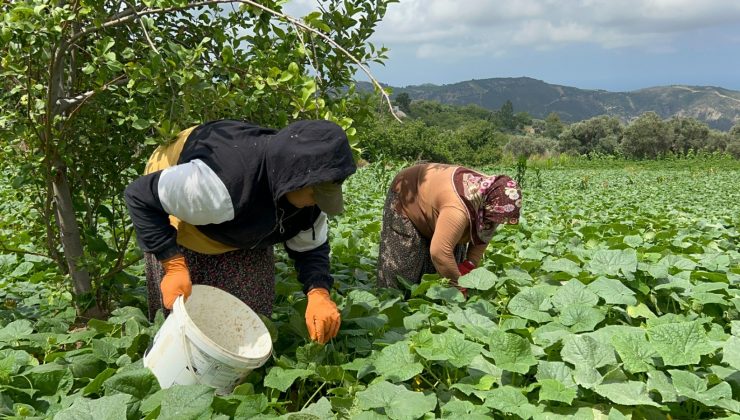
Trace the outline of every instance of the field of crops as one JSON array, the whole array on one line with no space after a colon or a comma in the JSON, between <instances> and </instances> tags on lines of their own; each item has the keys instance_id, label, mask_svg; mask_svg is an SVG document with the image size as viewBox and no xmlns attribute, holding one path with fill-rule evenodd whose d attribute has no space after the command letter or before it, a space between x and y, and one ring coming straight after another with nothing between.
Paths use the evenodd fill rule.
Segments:
<instances>
[{"instance_id":1,"label":"field of crops","mask_svg":"<svg viewBox=\"0 0 740 420\"><path fill-rule=\"evenodd\" d=\"M66 294L44 286L40 260L6 255L0 258L0 417L77 419L140 418L193 419L220 418L301 418L406 419L442 417L552 419L679 419L740 417L740 165L727 162L680 161L651 163L616 163L527 171L521 225L502 228L492 240L482 266L460 280L471 293L466 302L461 293L434 275L401 291L375 289L374 284L381 214L386 186L399 167L376 164L364 168L347 183L347 212L332 225L332 260L343 323L337 338L325 346L308 342L303 317L305 303L290 262L283 257L278 265L278 300L269 327L274 337L274 358L247 378L231 395L219 396L203 385L162 389L140 360L159 324L149 325L139 308L121 307L110 319L76 327Z\"/></svg>"}]
</instances>

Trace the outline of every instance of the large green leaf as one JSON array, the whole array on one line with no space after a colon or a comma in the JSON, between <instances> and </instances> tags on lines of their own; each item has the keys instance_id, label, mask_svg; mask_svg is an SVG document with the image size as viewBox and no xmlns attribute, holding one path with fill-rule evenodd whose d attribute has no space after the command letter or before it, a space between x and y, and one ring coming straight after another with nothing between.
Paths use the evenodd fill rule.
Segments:
<instances>
[{"instance_id":1,"label":"large green leaf","mask_svg":"<svg viewBox=\"0 0 740 420\"><path fill-rule=\"evenodd\" d=\"M691 271L696 268L696 264L692 261L679 255L670 254L665 256L658 262L648 266L648 273L655 278L665 278L677 271Z\"/></svg>"},{"instance_id":2,"label":"large green leaf","mask_svg":"<svg viewBox=\"0 0 740 420\"><path fill-rule=\"evenodd\" d=\"M145 368L143 369L137 369L127 370L116 374L105 381L103 385L106 391L106 395L113 395L118 393L122 393L130 395L140 400L160 389L157 379L153 374L151 370Z\"/></svg>"},{"instance_id":3,"label":"large green leaf","mask_svg":"<svg viewBox=\"0 0 740 420\"><path fill-rule=\"evenodd\" d=\"M461 292L457 288L453 287L446 287L439 285L432 285L425 294L429 299L441 301L447 303L461 303L465 301L465 298Z\"/></svg>"},{"instance_id":4,"label":"large green leaf","mask_svg":"<svg viewBox=\"0 0 740 420\"><path fill-rule=\"evenodd\" d=\"M537 412L537 408L530 404L522 389L508 385L485 392L485 398L484 405L499 411L505 414L514 414L522 418L530 418L533 414Z\"/></svg>"},{"instance_id":5,"label":"large green leaf","mask_svg":"<svg viewBox=\"0 0 740 420\"><path fill-rule=\"evenodd\" d=\"M494 359L496 365L502 369L510 371L524 374L528 372L530 367L538 362L532 352L530 343L525 339L515 334L501 331L492 331L489 346L490 352Z\"/></svg>"},{"instance_id":6,"label":"large green leaf","mask_svg":"<svg viewBox=\"0 0 740 420\"><path fill-rule=\"evenodd\" d=\"M556 322L551 322L538 327L532 334L532 339L535 344L544 348L550 347L566 337L573 334L573 333L569 331L567 327Z\"/></svg>"},{"instance_id":7,"label":"large green leaf","mask_svg":"<svg viewBox=\"0 0 740 420\"><path fill-rule=\"evenodd\" d=\"M561 313L558 320L561 324L570 327L571 331L576 333L580 332L593 331L596 325L603 321L605 317L604 313L600 310L591 306L582 304L571 304L561 309Z\"/></svg>"},{"instance_id":8,"label":"large green leaf","mask_svg":"<svg viewBox=\"0 0 740 420\"><path fill-rule=\"evenodd\" d=\"M599 277L598 279L588 285L587 287L601 298L608 304L612 304L617 305L621 304L626 305L636 305L637 301L634 296L635 294L632 290L623 285L621 281L604 277Z\"/></svg>"},{"instance_id":9,"label":"large green leaf","mask_svg":"<svg viewBox=\"0 0 740 420\"><path fill-rule=\"evenodd\" d=\"M61 411L54 416L54 420L92 420L115 419L125 419L127 411L127 403L131 396L124 394L117 394L119 395L107 396L93 400L85 398L77 398L71 406Z\"/></svg>"},{"instance_id":10,"label":"large green leaf","mask_svg":"<svg viewBox=\"0 0 740 420\"><path fill-rule=\"evenodd\" d=\"M447 318L455 327L461 330L469 337L481 341L487 341L491 331L499 328L494 321L471 308L466 308L463 310L457 310L449 314Z\"/></svg>"},{"instance_id":11,"label":"large green leaf","mask_svg":"<svg viewBox=\"0 0 740 420\"><path fill-rule=\"evenodd\" d=\"M730 386L727 382L722 382L709 389L708 388L707 380L687 371L673 370L669 370L673 384L678 395L696 400L707 406L712 406L717 405L718 401L722 399L732 399L732 390Z\"/></svg>"},{"instance_id":12,"label":"large green leaf","mask_svg":"<svg viewBox=\"0 0 740 420\"><path fill-rule=\"evenodd\" d=\"M422 357L427 360L442 360L447 361L456 367L462 367L467 365L483 350L483 345L465 339L463 334L453 329L449 329L440 334L432 334L427 330L422 331L413 338L414 346L414 350Z\"/></svg>"},{"instance_id":13,"label":"large green leaf","mask_svg":"<svg viewBox=\"0 0 740 420\"><path fill-rule=\"evenodd\" d=\"M553 379L569 387L575 387L576 385L573 379L573 370L563 362L553 361L546 361L542 360L538 362L536 377L538 382L547 379Z\"/></svg>"},{"instance_id":14,"label":"large green leaf","mask_svg":"<svg viewBox=\"0 0 740 420\"><path fill-rule=\"evenodd\" d=\"M722 362L727 364L740 372L740 339L736 336L731 336L723 346L723 357Z\"/></svg>"},{"instance_id":15,"label":"large green leaf","mask_svg":"<svg viewBox=\"0 0 740 420\"><path fill-rule=\"evenodd\" d=\"M553 318L546 312L551 308L550 297L553 291L553 287L545 286L535 286L537 287L524 288L509 301L508 306L508 311L512 314L541 323L549 321Z\"/></svg>"},{"instance_id":16,"label":"large green leaf","mask_svg":"<svg viewBox=\"0 0 740 420\"><path fill-rule=\"evenodd\" d=\"M565 338L561 356L563 360L572 364L577 368L594 369L611 364L615 364L616 360L613 349L591 337L586 335L573 335Z\"/></svg>"},{"instance_id":17,"label":"large green leaf","mask_svg":"<svg viewBox=\"0 0 740 420\"><path fill-rule=\"evenodd\" d=\"M647 405L660 407L660 405L651 399L647 391L645 383L634 381L610 383L597 385L593 388L597 393L617 404L624 405Z\"/></svg>"},{"instance_id":18,"label":"large green leaf","mask_svg":"<svg viewBox=\"0 0 740 420\"><path fill-rule=\"evenodd\" d=\"M264 385L267 387L274 388L284 392L291 386L296 379L301 378L306 378L313 373L311 370L303 369L285 369L278 366L273 366L270 370L264 380Z\"/></svg>"},{"instance_id":19,"label":"large green leaf","mask_svg":"<svg viewBox=\"0 0 740 420\"><path fill-rule=\"evenodd\" d=\"M204 385L174 385L173 387L162 390L161 409L158 419L164 420L169 419L175 420L198 419L210 414L211 410L211 406L214 396L214 389Z\"/></svg>"},{"instance_id":20,"label":"large green leaf","mask_svg":"<svg viewBox=\"0 0 740 420\"><path fill-rule=\"evenodd\" d=\"M543 262L541 269L548 272L564 272L569 274L574 277L578 276L581 271L580 265L567 258L562 258L556 259L551 257L547 257Z\"/></svg>"},{"instance_id":21,"label":"large green leaf","mask_svg":"<svg viewBox=\"0 0 740 420\"><path fill-rule=\"evenodd\" d=\"M678 366L694 364L698 364L701 356L709 353L715 350L715 346L711 344L707 337L706 331L701 323L697 321L689 322L672 322L648 327L648 337L653 347L661 357L665 365L674 366Z\"/></svg>"},{"instance_id":22,"label":"large green leaf","mask_svg":"<svg viewBox=\"0 0 740 420\"><path fill-rule=\"evenodd\" d=\"M401 341L390 345L382 350L373 363L376 372L392 382L400 382L408 380L412 378L423 371L423 366L417 361L416 357L411 350L409 341Z\"/></svg>"},{"instance_id":23,"label":"large green leaf","mask_svg":"<svg viewBox=\"0 0 740 420\"><path fill-rule=\"evenodd\" d=\"M482 355L478 355L473 358L470 364L467 368L469 373L473 376L477 376L488 375L499 380L503 374L503 370L497 366L490 362Z\"/></svg>"},{"instance_id":24,"label":"large green leaf","mask_svg":"<svg viewBox=\"0 0 740 420\"><path fill-rule=\"evenodd\" d=\"M367 389L356 394L356 399L358 406L362 409L382 409L387 417L393 419L415 419L435 409L437 404L437 398L434 394L426 395L422 393L410 391L401 385L395 385L385 381L381 381L370 385Z\"/></svg>"},{"instance_id":25,"label":"large green leaf","mask_svg":"<svg viewBox=\"0 0 740 420\"><path fill-rule=\"evenodd\" d=\"M33 333L33 327L30 321L25 319L21 319L9 323L0 330L0 342L9 342L16 341L27 338L31 334Z\"/></svg>"},{"instance_id":26,"label":"large green leaf","mask_svg":"<svg viewBox=\"0 0 740 420\"><path fill-rule=\"evenodd\" d=\"M637 270L637 256L634 249L626 249L622 250L598 250L593 253L591 260L587 263L586 268L595 275L617 276L621 273L627 275L633 273Z\"/></svg>"},{"instance_id":27,"label":"large green leaf","mask_svg":"<svg viewBox=\"0 0 740 420\"><path fill-rule=\"evenodd\" d=\"M577 386L568 386L557 380L548 378L540 380L538 382L540 386L539 395L539 401L558 401L570 405L577 395Z\"/></svg>"},{"instance_id":28,"label":"large green leaf","mask_svg":"<svg viewBox=\"0 0 740 420\"><path fill-rule=\"evenodd\" d=\"M562 311L565 307L578 304L578 305L593 306L598 303L598 296L590 290L577 279L574 279L559 287L550 300L557 310Z\"/></svg>"},{"instance_id":29,"label":"large green leaf","mask_svg":"<svg viewBox=\"0 0 740 420\"><path fill-rule=\"evenodd\" d=\"M36 366L24 372L25 380L29 381L33 388L41 394L49 396L61 394L64 395L73 387L74 377L70 370L66 367L52 363L49 363Z\"/></svg>"},{"instance_id":30,"label":"large green leaf","mask_svg":"<svg viewBox=\"0 0 740 420\"><path fill-rule=\"evenodd\" d=\"M459 278L458 283L460 286L472 289L485 291L494 287L497 283L498 279L496 275L485 268L480 267L473 270L469 273Z\"/></svg>"},{"instance_id":31,"label":"large green leaf","mask_svg":"<svg viewBox=\"0 0 740 420\"><path fill-rule=\"evenodd\" d=\"M648 341L644 332L619 332L611 337L612 344L619 355L624 365L625 370L633 373L646 372L653 369L653 357L657 354Z\"/></svg>"},{"instance_id":32,"label":"large green leaf","mask_svg":"<svg viewBox=\"0 0 740 420\"><path fill-rule=\"evenodd\" d=\"M454 397L441 407L443 418L450 418L459 416L463 416L467 419L485 420L490 418L489 412L490 410L482 406L473 403L469 401L461 400Z\"/></svg>"},{"instance_id":33,"label":"large green leaf","mask_svg":"<svg viewBox=\"0 0 740 420\"><path fill-rule=\"evenodd\" d=\"M658 392L661 396L662 402L673 402L677 401L677 394L675 388L666 374L661 371L654 370L648 372L647 388Z\"/></svg>"}]
</instances>

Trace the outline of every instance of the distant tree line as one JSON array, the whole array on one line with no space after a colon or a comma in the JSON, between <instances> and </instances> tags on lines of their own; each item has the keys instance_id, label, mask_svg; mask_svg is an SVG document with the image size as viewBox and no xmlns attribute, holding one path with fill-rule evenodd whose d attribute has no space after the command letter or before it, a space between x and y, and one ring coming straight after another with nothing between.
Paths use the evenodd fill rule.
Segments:
<instances>
[{"instance_id":1,"label":"distant tree line","mask_svg":"<svg viewBox=\"0 0 740 420\"><path fill-rule=\"evenodd\" d=\"M515 112L511 101L506 101L499 110L492 111L475 105L457 106L422 100L411 100L405 92L395 97L395 103L407 116L402 124L382 116L371 120L368 126L358 132L364 146L364 156L369 159L384 157L412 160L422 160L479 165L498 162L503 155L521 156L565 154L590 157L609 156L631 159L658 159L674 156L689 156L699 154L728 154L740 160L740 122L727 132L711 129L703 122L690 117L673 117L665 120L653 112L648 112L625 124L617 118L604 115L566 125L555 112L542 119L535 119L525 112Z\"/></svg>"}]
</instances>

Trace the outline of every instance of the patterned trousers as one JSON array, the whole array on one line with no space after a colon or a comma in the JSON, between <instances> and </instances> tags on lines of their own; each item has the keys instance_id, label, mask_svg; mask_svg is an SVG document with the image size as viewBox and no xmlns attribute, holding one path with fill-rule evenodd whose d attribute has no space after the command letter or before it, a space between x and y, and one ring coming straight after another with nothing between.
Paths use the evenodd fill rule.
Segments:
<instances>
[{"instance_id":1,"label":"patterned trousers","mask_svg":"<svg viewBox=\"0 0 740 420\"><path fill-rule=\"evenodd\" d=\"M432 262L430 252L431 238L424 238L408 217L397 212L395 203L397 199L397 193L389 189L384 206L379 252L377 278L379 287L398 288L397 275L413 283L419 283L423 275L437 273ZM457 245L454 250L455 257L457 262L462 262L467 249L467 245Z\"/></svg>"},{"instance_id":2,"label":"patterned trousers","mask_svg":"<svg viewBox=\"0 0 740 420\"><path fill-rule=\"evenodd\" d=\"M273 247L263 248L252 250L238 250L215 255L202 254L185 248L179 247L184 256L189 270L192 283L214 286L226 291L240 299L256 312L267 316L271 315L275 294L275 280ZM163 309L162 297L159 285L164 275L163 265L151 253L145 253L145 269L146 273L149 317L152 321L158 309ZM170 312L165 310L166 315Z\"/></svg>"}]
</instances>

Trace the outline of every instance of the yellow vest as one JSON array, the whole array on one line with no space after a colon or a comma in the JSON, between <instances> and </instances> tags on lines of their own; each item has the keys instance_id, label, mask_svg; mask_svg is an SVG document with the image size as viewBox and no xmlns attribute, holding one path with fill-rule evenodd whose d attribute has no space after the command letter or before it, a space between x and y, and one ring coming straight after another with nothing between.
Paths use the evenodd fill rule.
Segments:
<instances>
[{"instance_id":1,"label":"yellow vest","mask_svg":"<svg viewBox=\"0 0 740 420\"><path fill-rule=\"evenodd\" d=\"M177 231L177 243L184 247L199 253L212 255L216 254L220 254L238 249L224 244L209 238L200 231L194 226L175 217L170 215L169 217L170 223ZM179 133L175 141L169 144L159 146L153 153L149 159L145 168L145 175L168 168L172 166L176 165L185 143L190 134L198 126L193 126Z\"/></svg>"}]
</instances>

